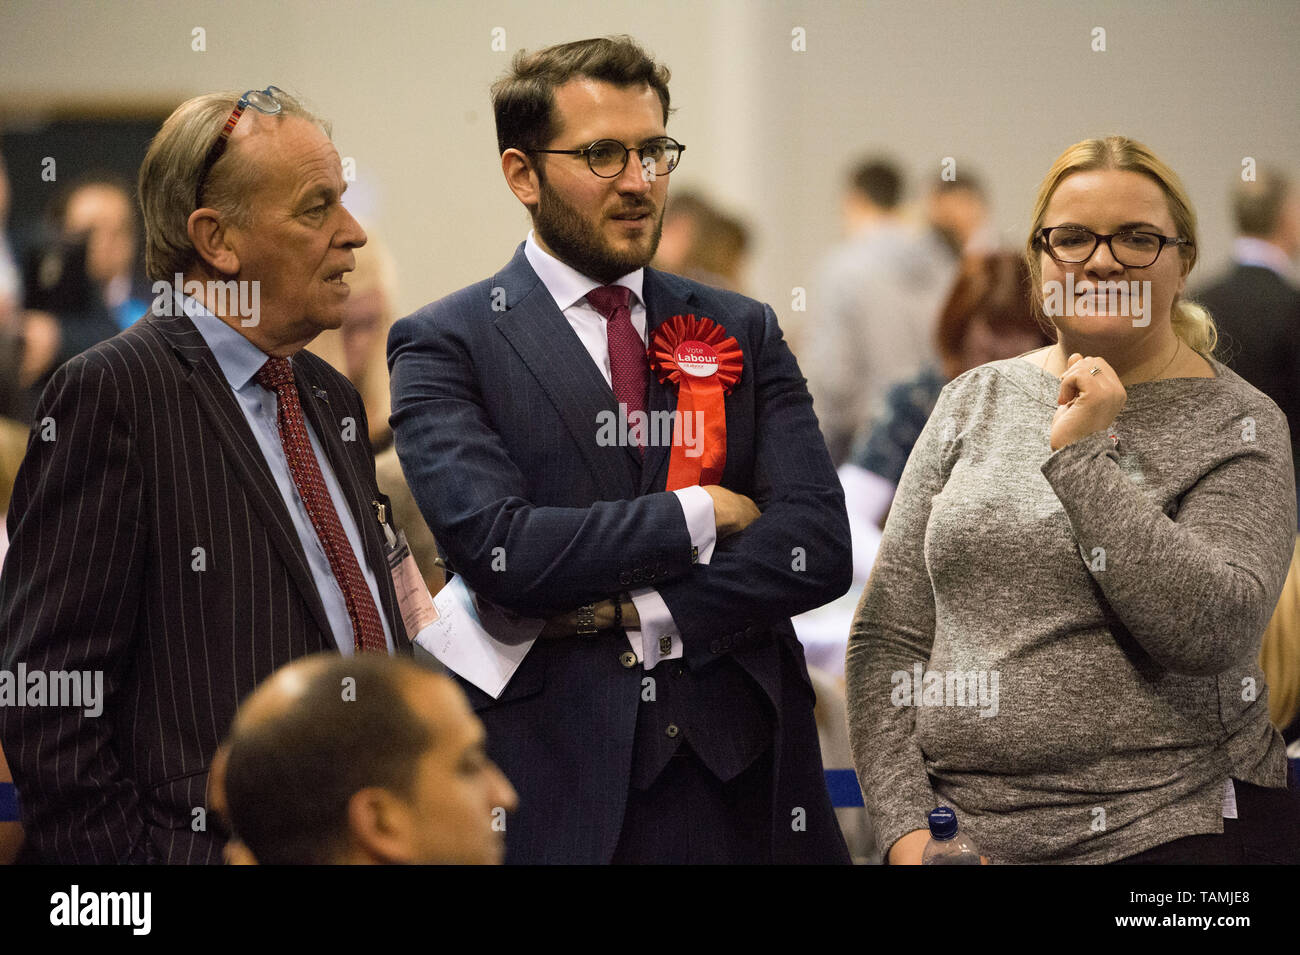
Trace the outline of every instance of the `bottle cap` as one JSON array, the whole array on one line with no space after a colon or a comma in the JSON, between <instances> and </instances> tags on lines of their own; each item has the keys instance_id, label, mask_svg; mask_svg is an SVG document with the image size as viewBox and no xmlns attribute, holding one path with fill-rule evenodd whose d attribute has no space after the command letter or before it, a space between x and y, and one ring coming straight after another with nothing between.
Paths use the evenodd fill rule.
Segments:
<instances>
[{"instance_id":1,"label":"bottle cap","mask_svg":"<svg viewBox=\"0 0 1300 955\"><path fill-rule=\"evenodd\" d=\"M954 811L950 808L941 806L929 812L928 821L931 836L936 840L948 840L956 836L958 829L958 822Z\"/></svg>"}]
</instances>

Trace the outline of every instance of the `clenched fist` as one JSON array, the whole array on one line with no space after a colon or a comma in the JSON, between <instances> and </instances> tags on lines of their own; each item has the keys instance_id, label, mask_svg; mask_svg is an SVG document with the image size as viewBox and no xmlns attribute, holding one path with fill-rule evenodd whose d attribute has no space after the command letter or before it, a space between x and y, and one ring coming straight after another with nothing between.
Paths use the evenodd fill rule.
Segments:
<instances>
[{"instance_id":1,"label":"clenched fist","mask_svg":"<svg viewBox=\"0 0 1300 955\"><path fill-rule=\"evenodd\" d=\"M1111 366L1102 358L1072 353L1069 358L1058 396L1058 408L1052 419L1050 441L1051 451L1056 451L1092 433L1109 428L1126 403L1126 391ZM1094 368L1098 369L1094 375L1090 370Z\"/></svg>"}]
</instances>

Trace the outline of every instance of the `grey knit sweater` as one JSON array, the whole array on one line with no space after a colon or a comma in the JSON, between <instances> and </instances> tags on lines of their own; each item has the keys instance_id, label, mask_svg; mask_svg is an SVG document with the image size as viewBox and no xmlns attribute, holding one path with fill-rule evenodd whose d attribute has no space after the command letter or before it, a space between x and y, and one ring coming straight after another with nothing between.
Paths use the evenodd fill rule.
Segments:
<instances>
[{"instance_id":1,"label":"grey knit sweater","mask_svg":"<svg viewBox=\"0 0 1300 955\"><path fill-rule=\"evenodd\" d=\"M1229 775L1269 788L1286 785L1285 747L1268 720L1266 687L1257 660L1261 637L1286 577L1296 526L1295 483L1286 418L1269 399L1219 362L1211 362L1217 377L1165 379L1127 386L1127 403L1112 427L1051 452L1049 436L1060 380L1022 357L973 368L946 386L907 464L850 637L846 665L851 743L858 775L883 848L926 823L928 810L945 803L992 862L1108 862L1189 834L1222 832L1223 789Z\"/></svg>"}]
</instances>

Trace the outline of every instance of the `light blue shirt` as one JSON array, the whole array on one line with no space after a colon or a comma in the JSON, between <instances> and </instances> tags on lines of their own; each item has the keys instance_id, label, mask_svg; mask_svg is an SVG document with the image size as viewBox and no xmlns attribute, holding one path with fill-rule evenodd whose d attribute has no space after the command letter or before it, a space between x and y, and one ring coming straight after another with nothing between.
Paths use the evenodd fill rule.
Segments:
<instances>
[{"instance_id":1,"label":"light blue shirt","mask_svg":"<svg viewBox=\"0 0 1300 955\"><path fill-rule=\"evenodd\" d=\"M335 639L342 654L349 657L355 653L355 638L345 599L289 469L279 432L277 394L257 383L253 378L270 356L191 297L184 296L181 303L184 313L190 317L212 352L236 398L277 485L300 542ZM390 654L395 646L373 571L365 558L361 538L345 497L312 426L304 414L304 424L333 505L375 603Z\"/></svg>"}]
</instances>

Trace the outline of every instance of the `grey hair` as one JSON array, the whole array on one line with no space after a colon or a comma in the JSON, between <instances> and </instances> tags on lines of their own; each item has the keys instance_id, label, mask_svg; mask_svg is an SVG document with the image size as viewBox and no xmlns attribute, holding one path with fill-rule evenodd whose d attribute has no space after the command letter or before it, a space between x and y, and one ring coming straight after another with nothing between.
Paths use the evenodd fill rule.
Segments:
<instances>
[{"instance_id":1,"label":"grey hair","mask_svg":"<svg viewBox=\"0 0 1300 955\"><path fill-rule=\"evenodd\" d=\"M197 260L197 252L188 236L187 222L195 207L195 195L199 176L208 153L242 94L232 91L200 95L184 102L168 117L152 141L139 172L138 187L145 237L145 263L147 275L153 280L170 280L174 274L183 273ZM256 176L251 162L236 148L227 149L208 173L204 192L209 206L237 225L247 225L251 218L247 188ZM282 92L276 96L283 107L279 116L296 115L317 125L328 137L330 126L309 111L297 98Z\"/></svg>"}]
</instances>

